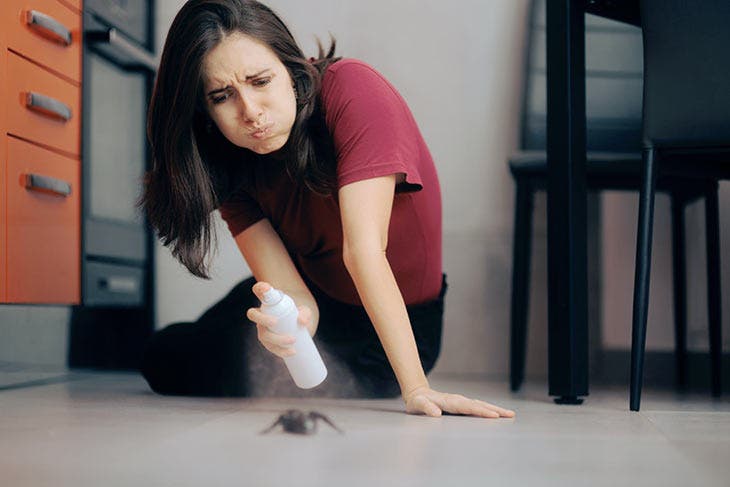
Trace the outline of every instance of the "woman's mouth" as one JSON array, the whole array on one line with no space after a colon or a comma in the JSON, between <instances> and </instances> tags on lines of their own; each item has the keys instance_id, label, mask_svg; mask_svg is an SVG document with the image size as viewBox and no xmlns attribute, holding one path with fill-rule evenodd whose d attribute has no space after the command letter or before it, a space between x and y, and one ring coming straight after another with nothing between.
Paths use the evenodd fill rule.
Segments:
<instances>
[{"instance_id":1,"label":"woman's mouth","mask_svg":"<svg viewBox=\"0 0 730 487\"><path fill-rule=\"evenodd\" d=\"M265 138L270 135L272 125L267 126L260 129L250 133L251 137L258 139L262 139Z\"/></svg>"}]
</instances>

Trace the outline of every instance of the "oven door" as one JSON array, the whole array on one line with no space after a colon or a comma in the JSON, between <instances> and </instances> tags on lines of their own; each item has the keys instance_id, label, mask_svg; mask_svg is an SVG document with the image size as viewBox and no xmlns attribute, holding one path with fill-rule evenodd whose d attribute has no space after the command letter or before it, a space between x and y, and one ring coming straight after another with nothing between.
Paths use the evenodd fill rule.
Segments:
<instances>
[{"instance_id":1,"label":"oven door","mask_svg":"<svg viewBox=\"0 0 730 487\"><path fill-rule=\"evenodd\" d=\"M82 295L84 304L90 306L108 305L141 306L145 304L145 291L150 250L149 236L143 216L136 206L141 191L143 177L148 165L148 150L145 127L147 106L152 78L156 64L154 56L133 39L87 11L85 15L83 146L84 186L83 222L84 236L83 250L84 256Z\"/></svg>"}]
</instances>

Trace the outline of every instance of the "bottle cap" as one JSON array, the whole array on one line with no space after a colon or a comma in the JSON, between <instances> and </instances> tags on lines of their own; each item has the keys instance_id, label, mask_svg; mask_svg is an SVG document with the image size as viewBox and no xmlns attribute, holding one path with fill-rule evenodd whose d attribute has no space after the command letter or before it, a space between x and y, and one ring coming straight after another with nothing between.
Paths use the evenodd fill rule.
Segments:
<instances>
[{"instance_id":1,"label":"bottle cap","mask_svg":"<svg viewBox=\"0 0 730 487\"><path fill-rule=\"evenodd\" d=\"M271 287L268 291L264 292L262 302L265 304L270 305L278 303L283 297L283 293L275 288Z\"/></svg>"}]
</instances>

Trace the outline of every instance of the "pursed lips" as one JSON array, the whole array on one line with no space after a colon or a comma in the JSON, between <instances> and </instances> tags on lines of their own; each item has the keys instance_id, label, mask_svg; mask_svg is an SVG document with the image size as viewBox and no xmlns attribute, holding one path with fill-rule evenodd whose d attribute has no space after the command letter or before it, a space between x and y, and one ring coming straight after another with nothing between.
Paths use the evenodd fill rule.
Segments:
<instances>
[{"instance_id":1,"label":"pursed lips","mask_svg":"<svg viewBox=\"0 0 730 487\"><path fill-rule=\"evenodd\" d=\"M251 136L255 137L259 137L265 135L270 129L273 125L273 123L270 123L262 127L258 128L257 128L249 133Z\"/></svg>"}]
</instances>

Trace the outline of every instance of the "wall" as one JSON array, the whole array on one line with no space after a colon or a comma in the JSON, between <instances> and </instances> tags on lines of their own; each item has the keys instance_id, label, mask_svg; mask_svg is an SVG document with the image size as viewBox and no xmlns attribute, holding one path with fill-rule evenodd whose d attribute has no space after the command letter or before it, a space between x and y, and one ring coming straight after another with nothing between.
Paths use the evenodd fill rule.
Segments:
<instances>
[{"instance_id":1,"label":"wall","mask_svg":"<svg viewBox=\"0 0 730 487\"><path fill-rule=\"evenodd\" d=\"M316 54L315 34L327 42L330 31L337 38L339 55L363 59L381 72L397 87L410 106L435 159L442 185L444 208L444 267L450 282L443 353L437 368L447 372L493 373L504 376L507 364L511 247L513 187L506 165L507 156L517 145L528 1L462 1L455 4L435 1L364 2L271 0L267 4L282 16L308 56ZM188 277L162 248L158 254L158 323L162 325L175 321L192 319L217 297L221 295L247 271L224 225L221 232L221 253L215 264L216 277L211 283ZM159 1L158 10L159 50L171 21L182 1ZM538 283L541 271L539 263L536 267Z\"/></svg>"},{"instance_id":2,"label":"wall","mask_svg":"<svg viewBox=\"0 0 730 487\"><path fill-rule=\"evenodd\" d=\"M634 194L618 193L606 193L603 197L603 210L604 234L602 243L604 276L602 297L603 305L602 321L613 326L603 326L602 338L603 346L608 349L625 349L630 347L634 272L638 210L638 196ZM656 197L651 271L650 302L647 329L647 349L658 350L674 350L674 324L670 201L668 196L661 194ZM690 351L709 351L708 329L704 202L699 200L685 209L687 285L687 344ZM722 295L723 349L726 353L730 347L730 233L730 183L721 182L719 199L721 247L721 286L725 286Z\"/></svg>"},{"instance_id":3,"label":"wall","mask_svg":"<svg viewBox=\"0 0 730 487\"><path fill-rule=\"evenodd\" d=\"M514 187L506 167L506 156L517 146L527 6L527 0L460 1L455 12L436 1L358 2L273 0L268 3L284 17L307 54L315 55L314 34L326 40L329 31L337 37L339 54L364 59L381 71L396 85L410 105L432 151L441 178L444 201L444 264L450 280L443 354L436 370L506 377L508 364L510 268ZM633 194L607 193L601 197L602 207L594 222L603 251L588 265L601 270L602 278L589 282L602 305L593 300L591 331L603 323L599 334L605 348L625 349L629 347L637 198ZM168 250L158 246L158 327L174 321L192 320L249 272L224 225L219 228L220 245L209 282L193 278L170 257ZM61 365L66 362L68 307L2 305L0 311L0 360ZM671 267L668 200L663 196L657 197L648 349L672 349ZM546 252L545 197L541 194L536 198L528 352L528 376L544 377L546 364ZM704 258L704 209L696 204L688 209L689 344L692 350L707 349ZM722 183L720 201L722 256L730 255L730 185ZM157 8L158 51L181 0L159 0ZM730 292L723 292L725 350L730 336ZM730 287L730 259L722 259L724 288Z\"/></svg>"}]
</instances>

